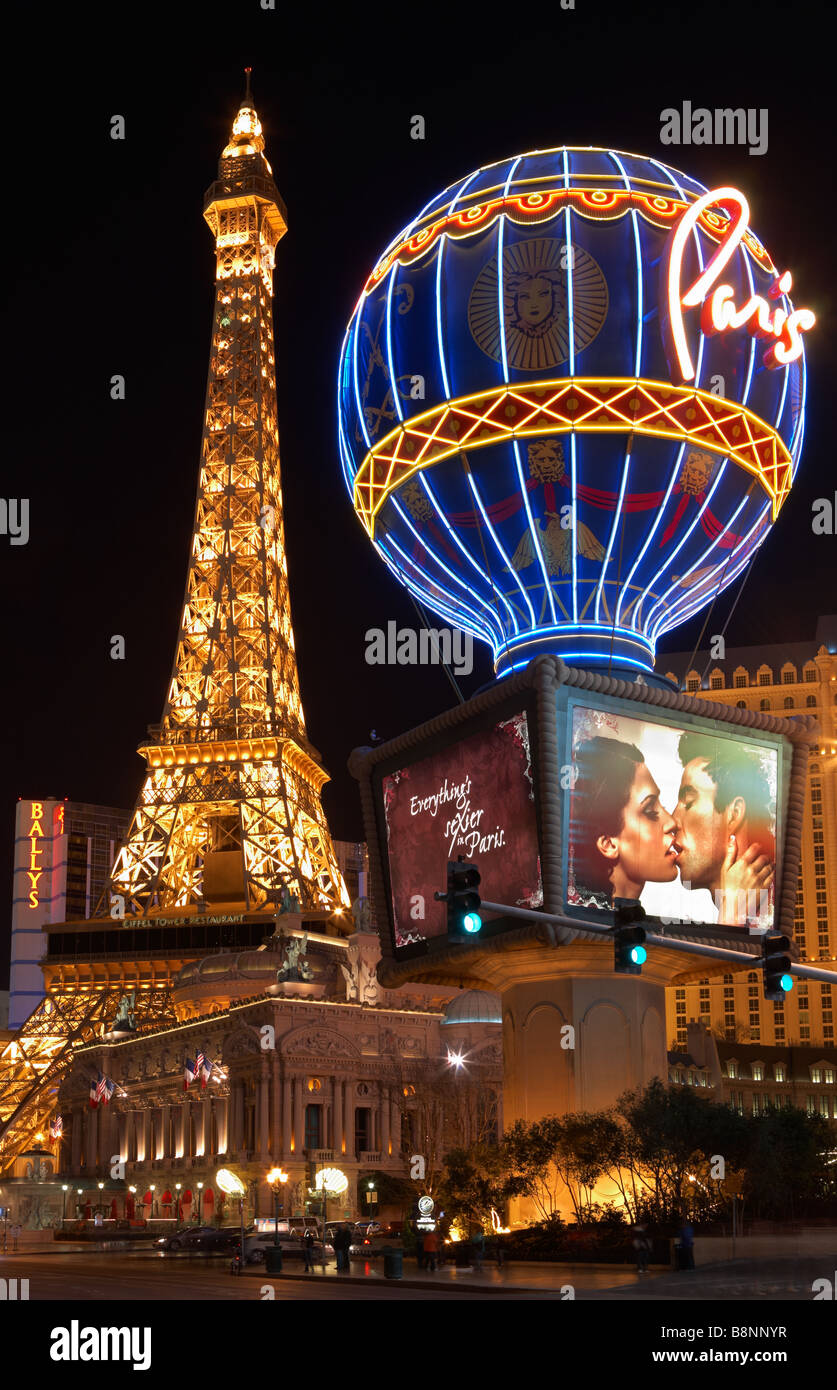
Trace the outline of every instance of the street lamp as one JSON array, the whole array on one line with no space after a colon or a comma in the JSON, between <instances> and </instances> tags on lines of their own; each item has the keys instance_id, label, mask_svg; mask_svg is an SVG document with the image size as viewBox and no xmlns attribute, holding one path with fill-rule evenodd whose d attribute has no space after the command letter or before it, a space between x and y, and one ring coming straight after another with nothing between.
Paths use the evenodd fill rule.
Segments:
<instances>
[{"instance_id":1,"label":"street lamp","mask_svg":"<svg viewBox=\"0 0 837 1390\"><path fill-rule=\"evenodd\" d=\"M271 1185L274 1202L274 1245L279 1246L278 1222L280 1210L280 1196L282 1200L281 1210L284 1215L284 1187L290 1175L279 1167L274 1167L267 1174L267 1182Z\"/></svg>"},{"instance_id":2,"label":"street lamp","mask_svg":"<svg viewBox=\"0 0 837 1390\"><path fill-rule=\"evenodd\" d=\"M151 1217L153 1220L155 1213L155 1199L156 1185L151 1184L149 1189L151 1193Z\"/></svg>"},{"instance_id":3,"label":"street lamp","mask_svg":"<svg viewBox=\"0 0 837 1390\"><path fill-rule=\"evenodd\" d=\"M176 1198L175 1196L175 1209L176 1221L178 1228L182 1219L182 1213L180 1195L182 1184L178 1181L175 1185Z\"/></svg>"},{"instance_id":4,"label":"street lamp","mask_svg":"<svg viewBox=\"0 0 837 1390\"><path fill-rule=\"evenodd\" d=\"M198 1191L198 1199L197 1208L198 1226L201 1226L203 1214L202 1195L204 1184L201 1180L196 1184Z\"/></svg>"},{"instance_id":5,"label":"street lamp","mask_svg":"<svg viewBox=\"0 0 837 1390\"><path fill-rule=\"evenodd\" d=\"M63 1226L66 1220L66 1195L69 1189L68 1184L62 1184L62 1191L64 1195L62 1201L62 1229L63 1231Z\"/></svg>"}]
</instances>

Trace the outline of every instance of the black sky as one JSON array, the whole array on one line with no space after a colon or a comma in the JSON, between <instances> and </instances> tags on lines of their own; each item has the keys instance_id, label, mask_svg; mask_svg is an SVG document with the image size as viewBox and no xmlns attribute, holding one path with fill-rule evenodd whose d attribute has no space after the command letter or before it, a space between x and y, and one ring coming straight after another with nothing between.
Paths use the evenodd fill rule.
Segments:
<instances>
[{"instance_id":1,"label":"black sky","mask_svg":"<svg viewBox=\"0 0 837 1390\"><path fill-rule=\"evenodd\" d=\"M23 548L0 536L4 746L0 803L0 901L10 904L14 806L18 796L53 796L130 807L143 771L135 745L161 713L176 638L193 515L213 301L214 247L200 208L243 90L243 66L252 64L254 96L290 225L277 259L275 318L285 519L296 642L308 731L333 777L323 796L334 836L361 838L361 811L345 762L353 746L401 732L449 707L452 692L440 670L366 666L364 632L392 620L415 626L412 604L372 551L344 493L336 451L334 387L340 339L361 285L381 249L435 192L477 166L541 145L598 144L658 156L707 183L733 182L749 195L753 226L821 322L808 340L809 408L802 468L776 530L761 549L727 638L734 645L812 638L817 612L834 611L836 539L811 535L811 501L834 493L834 83L826 68L831 29L825 7L619 5L578 0L574 12L552 6L373 10L357 7L338 26L323 7L312 7L309 27L249 0L243 3L32 10L20 43L27 57L5 73L5 370L3 496L31 498L31 538ZM743 148L660 146L660 111L686 100L696 105L769 108L769 153L751 158ZM668 636L669 649L691 648L703 616ZM491 677L489 657L480 653L466 695ZM108 382L115 372L127 379L127 401L111 403ZM6 969L8 911L0 910L0 985ZM410 139L410 117L418 112L428 123L424 142ZM113 113L127 117L127 140L108 138ZM110 660L110 637L126 638L127 660ZM719 631L731 600L723 597L712 630Z\"/></svg>"}]
</instances>

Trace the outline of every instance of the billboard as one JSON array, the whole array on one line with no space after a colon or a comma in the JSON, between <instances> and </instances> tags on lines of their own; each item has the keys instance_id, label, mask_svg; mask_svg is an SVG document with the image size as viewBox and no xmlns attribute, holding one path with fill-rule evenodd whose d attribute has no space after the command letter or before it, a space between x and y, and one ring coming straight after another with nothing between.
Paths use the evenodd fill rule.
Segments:
<instances>
[{"instance_id":1,"label":"billboard","mask_svg":"<svg viewBox=\"0 0 837 1390\"><path fill-rule=\"evenodd\" d=\"M678 717L613 701L578 697L568 703L565 728L570 743L564 823L567 827L566 904L568 911L611 910L614 898L638 899L647 912L665 924L695 923L761 930L774 928L781 793L781 739L682 714Z\"/></svg>"},{"instance_id":2,"label":"billboard","mask_svg":"<svg viewBox=\"0 0 837 1390\"><path fill-rule=\"evenodd\" d=\"M477 862L482 878L479 893L487 899L532 908L542 907L543 897L534 792L529 720L525 711L518 711L434 752L380 773L379 794L385 835L394 945L397 951L446 934L446 904L434 901L434 892L445 890L447 862L460 857Z\"/></svg>"}]
</instances>

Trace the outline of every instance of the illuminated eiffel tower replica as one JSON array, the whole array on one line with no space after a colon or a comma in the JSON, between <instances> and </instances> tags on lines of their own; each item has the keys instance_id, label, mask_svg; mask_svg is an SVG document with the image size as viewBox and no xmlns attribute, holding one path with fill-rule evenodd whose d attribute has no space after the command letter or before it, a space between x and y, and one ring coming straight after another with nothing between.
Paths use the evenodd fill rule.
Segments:
<instances>
[{"instance_id":1,"label":"illuminated eiffel tower replica","mask_svg":"<svg viewBox=\"0 0 837 1390\"><path fill-rule=\"evenodd\" d=\"M162 721L139 748L148 768L128 833L92 921L51 926L44 972L47 996L11 1041L0 1045L0 1172L46 1128L58 1088L77 1047L108 1030L121 994L138 988L142 1022L154 1026L175 1021L167 987L179 967L217 945L257 946L276 930L281 912L297 912L316 929L343 935L350 931L349 903L319 797L327 776L306 737L294 648L283 527L272 314L275 248L287 229L286 211L264 154L262 128L252 102L248 68L247 88L202 211L217 243L216 293L196 511L181 628Z\"/></svg>"}]
</instances>

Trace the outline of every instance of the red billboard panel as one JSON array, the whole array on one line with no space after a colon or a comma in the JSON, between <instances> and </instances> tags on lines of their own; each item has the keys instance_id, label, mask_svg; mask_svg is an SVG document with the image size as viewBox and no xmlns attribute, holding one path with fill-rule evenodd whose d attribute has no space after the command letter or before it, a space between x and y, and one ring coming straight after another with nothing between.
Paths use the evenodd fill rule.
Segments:
<instances>
[{"instance_id":1,"label":"red billboard panel","mask_svg":"<svg viewBox=\"0 0 837 1390\"><path fill-rule=\"evenodd\" d=\"M386 833L395 948L402 948L446 933L446 906L433 900L435 891L445 891L447 862L460 857L477 863L482 877L479 894L488 900L535 908L542 906L543 900L533 782L529 726L526 713L522 711L441 750L382 776L381 789Z\"/></svg>"}]
</instances>

